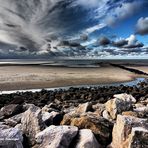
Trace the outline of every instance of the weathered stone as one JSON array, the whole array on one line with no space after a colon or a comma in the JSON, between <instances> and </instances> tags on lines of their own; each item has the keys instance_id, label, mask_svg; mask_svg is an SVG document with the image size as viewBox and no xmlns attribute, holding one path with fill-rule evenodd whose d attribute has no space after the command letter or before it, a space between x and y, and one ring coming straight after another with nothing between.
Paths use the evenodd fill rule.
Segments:
<instances>
[{"instance_id":1,"label":"weathered stone","mask_svg":"<svg viewBox=\"0 0 148 148\"><path fill-rule=\"evenodd\" d=\"M101 116L102 114L105 109L105 104L98 103L92 106L93 110Z\"/></svg>"},{"instance_id":2,"label":"weathered stone","mask_svg":"<svg viewBox=\"0 0 148 148\"><path fill-rule=\"evenodd\" d=\"M100 144L99 144L91 130L87 129L84 129L80 130L77 139L78 137L76 145L74 148L102 148Z\"/></svg>"},{"instance_id":3,"label":"weathered stone","mask_svg":"<svg viewBox=\"0 0 148 148\"><path fill-rule=\"evenodd\" d=\"M138 117L138 113L137 113L133 111L126 111L121 113L123 114L121 115L131 116Z\"/></svg>"},{"instance_id":4,"label":"weathered stone","mask_svg":"<svg viewBox=\"0 0 148 148\"><path fill-rule=\"evenodd\" d=\"M112 134L113 139L112 140L112 144L111 144L113 148L126 148L123 146L128 145L129 145L129 143L127 144L128 139L130 134L131 134L132 128L139 127L145 128L148 129L148 119L143 119L130 116L126 116L118 115L117 117L116 124L114 124L113 131L113 136Z\"/></svg>"},{"instance_id":5,"label":"weathered stone","mask_svg":"<svg viewBox=\"0 0 148 148\"><path fill-rule=\"evenodd\" d=\"M23 143L23 138L22 133L19 129L15 128L8 128L10 129L5 129L1 130L0 128L0 147L5 148L23 148L22 141Z\"/></svg>"},{"instance_id":6,"label":"weathered stone","mask_svg":"<svg viewBox=\"0 0 148 148\"><path fill-rule=\"evenodd\" d=\"M108 112L105 110L104 110L102 114L103 117L108 120L112 121L112 119Z\"/></svg>"},{"instance_id":7,"label":"weathered stone","mask_svg":"<svg viewBox=\"0 0 148 148\"><path fill-rule=\"evenodd\" d=\"M111 142L111 136L113 124L111 122L104 118L96 115L97 114L90 113L92 114L88 113L80 116L75 116L75 118L73 114L73 116L65 115L62 122L60 123L64 125L69 125L76 126L80 129L88 129L92 130L92 131L95 135L100 144L107 144Z\"/></svg>"},{"instance_id":8,"label":"weathered stone","mask_svg":"<svg viewBox=\"0 0 148 148\"><path fill-rule=\"evenodd\" d=\"M24 113L21 120L22 128L23 133L29 138L31 146L32 145L36 144L35 143L35 135L40 132L40 131L44 129L45 126L42 120L42 118L41 109L39 107L33 106L31 107L25 112Z\"/></svg>"},{"instance_id":9,"label":"weathered stone","mask_svg":"<svg viewBox=\"0 0 148 148\"><path fill-rule=\"evenodd\" d=\"M78 128L73 126L54 126L52 125L36 135L36 141L38 145L38 148L43 148L47 147L52 148L68 148L70 144L73 139L77 134L78 130Z\"/></svg>"},{"instance_id":10,"label":"weathered stone","mask_svg":"<svg viewBox=\"0 0 148 148\"><path fill-rule=\"evenodd\" d=\"M120 99L114 98L116 99L112 99L110 100L105 103L106 109L109 113L112 119L116 119L118 113L119 114L120 114L124 111L128 111L132 109L132 105L131 102L125 101Z\"/></svg>"},{"instance_id":11,"label":"weathered stone","mask_svg":"<svg viewBox=\"0 0 148 148\"><path fill-rule=\"evenodd\" d=\"M21 123L21 119L23 115L23 113L16 115L10 118L4 120L6 124L12 127L16 126L17 124Z\"/></svg>"},{"instance_id":12,"label":"weathered stone","mask_svg":"<svg viewBox=\"0 0 148 148\"><path fill-rule=\"evenodd\" d=\"M22 112L22 106L17 104L10 104L12 105L3 106L5 107L1 108L0 113L1 111L0 115L2 116L3 114L4 117L8 117L18 114Z\"/></svg>"},{"instance_id":13,"label":"weathered stone","mask_svg":"<svg viewBox=\"0 0 148 148\"><path fill-rule=\"evenodd\" d=\"M52 125L59 125L62 120L63 115L58 112L52 111L53 112L48 113L50 112L42 112L42 119L43 121L47 126Z\"/></svg>"},{"instance_id":14,"label":"weathered stone","mask_svg":"<svg viewBox=\"0 0 148 148\"><path fill-rule=\"evenodd\" d=\"M122 94L115 94L113 97L127 102L136 103L136 99L131 95L124 93Z\"/></svg>"},{"instance_id":15,"label":"weathered stone","mask_svg":"<svg viewBox=\"0 0 148 148\"><path fill-rule=\"evenodd\" d=\"M147 148L148 146L148 129L143 128L139 127L135 127L137 128L132 128L131 134L130 135L126 143L127 144L129 148Z\"/></svg>"},{"instance_id":16,"label":"weathered stone","mask_svg":"<svg viewBox=\"0 0 148 148\"><path fill-rule=\"evenodd\" d=\"M0 122L0 130L11 128L7 125L6 126L4 122Z\"/></svg>"},{"instance_id":17,"label":"weathered stone","mask_svg":"<svg viewBox=\"0 0 148 148\"><path fill-rule=\"evenodd\" d=\"M79 114L85 113L86 112L92 109L92 104L90 102L86 102L88 103L80 104L78 107L78 109L77 107L75 112Z\"/></svg>"}]
</instances>

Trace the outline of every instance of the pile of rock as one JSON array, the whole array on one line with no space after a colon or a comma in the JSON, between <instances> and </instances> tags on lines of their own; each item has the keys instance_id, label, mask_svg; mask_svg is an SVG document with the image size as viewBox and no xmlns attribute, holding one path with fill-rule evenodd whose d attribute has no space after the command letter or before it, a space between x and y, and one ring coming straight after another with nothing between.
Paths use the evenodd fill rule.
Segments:
<instances>
[{"instance_id":1,"label":"pile of rock","mask_svg":"<svg viewBox=\"0 0 148 148\"><path fill-rule=\"evenodd\" d=\"M5 106L1 108L0 113L0 147L9 148L30 148L28 147L37 148L102 148L106 147L111 148L148 148L148 99L136 100L132 95L124 94L118 94L113 96L113 98L104 103L90 102L83 103L76 107L72 106L59 110L56 109L56 104L51 103L46 105L43 107L38 107L33 104L19 103L18 105L17 103ZM57 100L57 105L59 103Z\"/></svg>"}]
</instances>

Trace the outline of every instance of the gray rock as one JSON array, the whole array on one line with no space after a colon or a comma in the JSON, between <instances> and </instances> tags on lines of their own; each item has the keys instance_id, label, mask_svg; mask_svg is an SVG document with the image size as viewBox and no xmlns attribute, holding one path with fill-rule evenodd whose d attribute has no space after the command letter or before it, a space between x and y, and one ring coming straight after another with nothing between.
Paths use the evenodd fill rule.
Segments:
<instances>
[{"instance_id":1,"label":"gray rock","mask_svg":"<svg viewBox=\"0 0 148 148\"><path fill-rule=\"evenodd\" d=\"M87 129L83 129L79 131L78 137L78 141L75 147L76 148L101 148L101 146L97 141L94 135L91 130Z\"/></svg>"},{"instance_id":2,"label":"gray rock","mask_svg":"<svg viewBox=\"0 0 148 148\"><path fill-rule=\"evenodd\" d=\"M15 128L8 128L10 129L5 129L1 130L0 128L0 147L5 148L23 148L22 141L23 143L23 138L22 133L19 129Z\"/></svg>"},{"instance_id":3,"label":"gray rock","mask_svg":"<svg viewBox=\"0 0 148 148\"><path fill-rule=\"evenodd\" d=\"M6 124L12 127L16 126L17 124L21 123L21 119L23 115L23 113L16 115L10 118L4 120Z\"/></svg>"},{"instance_id":4,"label":"gray rock","mask_svg":"<svg viewBox=\"0 0 148 148\"><path fill-rule=\"evenodd\" d=\"M17 104L12 104L5 106L2 108L1 107L0 114L1 118L2 116L7 117L8 117L21 113L22 109L22 106Z\"/></svg>"},{"instance_id":5,"label":"gray rock","mask_svg":"<svg viewBox=\"0 0 148 148\"><path fill-rule=\"evenodd\" d=\"M36 141L38 144L38 148L43 148L47 147L48 148L68 148L70 144L73 139L77 134L78 130L78 128L74 126L51 126L47 128L41 132L36 135Z\"/></svg>"},{"instance_id":6,"label":"gray rock","mask_svg":"<svg viewBox=\"0 0 148 148\"><path fill-rule=\"evenodd\" d=\"M34 145L35 143L35 135L45 128L44 122L42 120L42 115L41 110L40 108L35 106L32 106L25 112L24 113L21 120L22 128L21 128L23 132L29 139L31 145Z\"/></svg>"}]
</instances>

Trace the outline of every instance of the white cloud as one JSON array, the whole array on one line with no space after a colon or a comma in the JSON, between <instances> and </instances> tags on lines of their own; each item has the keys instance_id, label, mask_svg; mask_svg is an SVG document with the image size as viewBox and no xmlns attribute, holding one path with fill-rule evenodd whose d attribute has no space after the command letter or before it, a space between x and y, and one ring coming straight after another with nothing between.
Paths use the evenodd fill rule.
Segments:
<instances>
[{"instance_id":1,"label":"white cloud","mask_svg":"<svg viewBox=\"0 0 148 148\"><path fill-rule=\"evenodd\" d=\"M96 25L86 29L84 32L88 34L95 32L93 31L99 30L105 27L107 25L102 23L97 25Z\"/></svg>"}]
</instances>

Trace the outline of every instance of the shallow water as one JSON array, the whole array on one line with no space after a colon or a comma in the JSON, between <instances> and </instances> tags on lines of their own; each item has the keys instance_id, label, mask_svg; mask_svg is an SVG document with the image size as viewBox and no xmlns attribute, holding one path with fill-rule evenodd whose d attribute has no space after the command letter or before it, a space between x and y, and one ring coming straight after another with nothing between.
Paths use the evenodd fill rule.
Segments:
<instances>
[{"instance_id":1,"label":"shallow water","mask_svg":"<svg viewBox=\"0 0 148 148\"><path fill-rule=\"evenodd\" d=\"M62 89L67 90L71 87L77 88L82 87L88 88L91 87L97 87L101 86L99 87L104 86L118 86L123 85L128 86L132 86L136 85L140 82L144 81L146 79L144 78L136 78L135 80L127 82L119 82L121 83L117 82L119 83L106 84L92 85L78 85L72 86L60 87L50 88L46 88L46 90L51 90ZM8 94L20 92L25 92L29 91L34 92L38 92L42 90L43 88L41 89L32 89L20 90L6 91L0 91L0 95L3 94Z\"/></svg>"}]
</instances>

